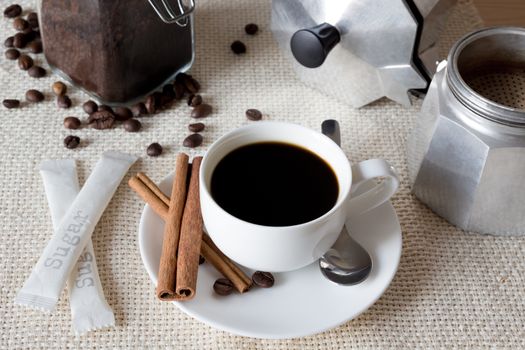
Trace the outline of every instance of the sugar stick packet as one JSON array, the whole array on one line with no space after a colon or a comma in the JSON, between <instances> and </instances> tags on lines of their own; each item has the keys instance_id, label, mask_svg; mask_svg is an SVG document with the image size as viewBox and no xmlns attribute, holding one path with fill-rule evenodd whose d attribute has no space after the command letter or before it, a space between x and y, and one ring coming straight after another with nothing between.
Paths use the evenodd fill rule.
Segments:
<instances>
[{"instance_id":1,"label":"sugar stick packet","mask_svg":"<svg viewBox=\"0 0 525 350\"><path fill-rule=\"evenodd\" d=\"M93 330L115 326L115 317L104 296L98 272L92 241L88 240L87 244L68 279L68 288L73 327L76 334L80 335ZM79 192L79 186L75 162L72 158L62 160L46 160L41 163L40 170L51 215L54 230L56 230L71 204Z\"/></svg>"},{"instance_id":2,"label":"sugar stick packet","mask_svg":"<svg viewBox=\"0 0 525 350\"><path fill-rule=\"evenodd\" d=\"M33 270L15 299L15 303L51 312L55 307L61 292L64 288L67 280L87 243L90 239L95 227L125 174L137 158L127 154L109 151L103 154L91 174L63 217Z\"/></svg>"}]
</instances>

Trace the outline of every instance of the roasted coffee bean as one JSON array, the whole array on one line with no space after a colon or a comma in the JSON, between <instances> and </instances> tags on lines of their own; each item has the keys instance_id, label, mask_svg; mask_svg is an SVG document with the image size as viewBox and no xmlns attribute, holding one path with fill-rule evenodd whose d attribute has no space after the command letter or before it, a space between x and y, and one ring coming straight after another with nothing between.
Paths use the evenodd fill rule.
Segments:
<instances>
[{"instance_id":1,"label":"roasted coffee bean","mask_svg":"<svg viewBox=\"0 0 525 350\"><path fill-rule=\"evenodd\" d=\"M27 44L28 42L26 34L22 33L18 33L14 35L13 40L13 46L17 48L24 48Z\"/></svg>"},{"instance_id":2,"label":"roasted coffee bean","mask_svg":"<svg viewBox=\"0 0 525 350\"><path fill-rule=\"evenodd\" d=\"M130 109L126 107L116 107L114 110L115 119L118 121L125 121L132 118L133 117L132 113Z\"/></svg>"},{"instance_id":3,"label":"roasted coffee bean","mask_svg":"<svg viewBox=\"0 0 525 350\"><path fill-rule=\"evenodd\" d=\"M246 34L251 35L255 35L258 31L258 25L253 23L252 23L245 25L245 30Z\"/></svg>"},{"instance_id":4,"label":"roasted coffee bean","mask_svg":"<svg viewBox=\"0 0 525 350\"><path fill-rule=\"evenodd\" d=\"M19 31L23 31L28 28L30 27L29 22L24 19L20 17L17 17L13 22L13 26L15 30Z\"/></svg>"},{"instance_id":5,"label":"roasted coffee bean","mask_svg":"<svg viewBox=\"0 0 525 350\"><path fill-rule=\"evenodd\" d=\"M34 31L29 27L27 28L21 32L21 33L25 35L26 45L30 43L33 40L40 38L40 33L36 31Z\"/></svg>"},{"instance_id":6,"label":"roasted coffee bean","mask_svg":"<svg viewBox=\"0 0 525 350\"><path fill-rule=\"evenodd\" d=\"M167 94L161 93L158 98L159 102L159 108L165 108L171 104L175 99L174 95Z\"/></svg>"},{"instance_id":7,"label":"roasted coffee bean","mask_svg":"<svg viewBox=\"0 0 525 350\"><path fill-rule=\"evenodd\" d=\"M112 128L115 120L115 118L114 114L109 111L105 110L100 110L99 106L99 111L95 112L88 117L88 124L89 124L94 128L98 130L101 130L108 129Z\"/></svg>"},{"instance_id":8,"label":"roasted coffee bean","mask_svg":"<svg viewBox=\"0 0 525 350\"><path fill-rule=\"evenodd\" d=\"M148 156L155 157L160 156L162 153L163 149L161 145L157 143L153 143L148 146L147 151Z\"/></svg>"},{"instance_id":9,"label":"roasted coffee bean","mask_svg":"<svg viewBox=\"0 0 525 350\"><path fill-rule=\"evenodd\" d=\"M16 49L13 48L6 50L5 55L6 58L10 60L15 60L19 58L20 54L20 52Z\"/></svg>"},{"instance_id":10,"label":"roasted coffee bean","mask_svg":"<svg viewBox=\"0 0 525 350\"><path fill-rule=\"evenodd\" d=\"M196 94L200 89L200 83L196 80L190 75L185 73L178 73L176 77L176 82L177 82L181 83L184 87L186 91L192 94Z\"/></svg>"},{"instance_id":11,"label":"roasted coffee bean","mask_svg":"<svg viewBox=\"0 0 525 350\"><path fill-rule=\"evenodd\" d=\"M66 109L71 107L72 102L70 98L66 95L61 95L57 97L57 106L60 108L62 108Z\"/></svg>"},{"instance_id":12,"label":"roasted coffee bean","mask_svg":"<svg viewBox=\"0 0 525 350\"><path fill-rule=\"evenodd\" d=\"M4 107L8 108L9 109L18 108L20 105L20 101L16 99L4 99L3 102Z\"/></svg>"},{"instance_id":13,"label":"roasted coffee bean","mask_svg":"<svg viewBox=\"0 0 525 350\"><path fill-rule=\"evenodd\" d=\"M51 87L52 87L53 93L57 96L61 96L66 94L67 92L67 87L63 82L57 81L53 83Z\"/></svg>"},{"instance_id":14,"label":"roasted coffee bean","mask_svg":"<svg viewBox=\"0 0 525 350\"><path fill-rule=\"evenodd\" d=\"M175 98L178 100L182 99L184 97L186 90L184 86L181 82L176 81L174 84Z\"/></svg>"},{"instance_id":15,"label":"roasted coffee bean","mask_svg":"<svg viewBox=\"0 0 525 350\"><path fill-rule=\"evenodd\" d=\"M149 114L144 103L140 102L131 107L131 110L134 117L138 117L141 116Z\"/></svg>"},{"instance_id":16,"label":"roasted coffee bean","mask_svg":"<svg viewBox=\"0 0 525 350\"><path fill-rule=\"evenodd\" d=\"M33 66L33 59L29 56L25 54L23 54L19 57L18 62L19 68L22 70L27 70Z\"/></svg>"},{"instance_id":17,"label":"roasted coffee bean","mask_svg":"<svg viewBox=\"0 0 525 350\"><path fill-rule=\"evenodd\" d=\"M247 118L250 120L254 121L258 121L262 119L262 114L259 110L255 109L247 109L245 113Z\"/></svg>"},{"instance_id":18,"label":"roasted coffee bean","mask_svg":"<svg viewBox=\"0 0 525 350\"><path fill-rule=\"evenodd\" d=\"M158 97L158 95L152 94L146 98L145 105L148 114L152 114L156 113L158 103L156 100Z\"/></svg>"},{"instance_id":19,"label":"roasted coffee bean","mask_svg":"<svg viewBox=\"0 0 525 350\"><path fill-rule=\"evenodd\" d=\"M31 28L35 29L39 27L38 17L37 13L33 12L32 12L27 15L27 20Z\"/></svg>"},{"instance_id":20,"label":"roasted coffee bean","mask_svg":"<svg viewBox=\"0 0 525 350\"><path fill-rule=\"evenodd\" d=\"M8 37L4 42L4 46L8 48L10 48L14 47L14 37L12 36Z\"/></svg>"},{"instance_id":21,"label":"roasted coffee bean","mask_svg":"<svg viewBox=\"0 0 525 350\"><path fill-rule=\"evenodd\" d=\"M114 110L110 106L102 104L98 106L98 111L107 111L113 114L114 114Z\"/></svg>"},{"instance_id":22,"label":"roasted coffee bean","mask_svg":"<svg viewBox=\"0 0 525 350\"><path fill-rule=\"evenodd\" d=\"M191 117L194 118L203 118L208 116L212 113L212 109L211 105L203 103L194 108L191 113Z\"/></svg>"},{"instance_id":23,"label":"roasted coffee bean","mask_svg":"<svg viewBox=\"0 0 525 350\"><path fill-rule=\"evenodd\" d=\"M191 94L188 99L188 102L187 102L189 106L195 107L201 104L202 104L203 100L201 95L199 95Z\"/></svg>"},{"instance_id":24,"label":"roasted coffee bean","mask_svg":"<svg viewBox=\"0 0 525 350\"><path fill-rule=\"evenodd\" d=\"M94 101L90 100L89 100L85 102L82 107L85 112L90 115L94 113L98 110L98 106Z\"/></svg>"},{"instance_id":25,"label":"roasted coffee bean","mask_svg":"<svg viewBox=\"0 0 525 350\"><path fill-rule=\"evenodd\" d=\"M65 118L63 123L65 128L70 129L76 129L80 128L81 124L81 122L78 118L73 116L70 116Z\"/></svg>"},{"instance_id":26,"label":"roasted coffee bean","mask_svg":"<svg viewBox=\"0 0 525 350\"><path fill-rule=\"evenodd\" d=\"M252 276L252 281L258 286L264 288L268 288L273 286L274 284L274 278L272 274L268 272L258 271L256 271Z\"/></svg>"},{"instance_id":27,"label":"roasted coffee bean","mask_svg":"<svg viewBox=\"0 0 525 350\"><path fill-rule=\"evenodd\" d=\"M167 84L163 86L163 90L162 94L166 97L171 99L172 100L176 98L176 94L175 93L173 84Z\"/></svg>"},{"instance_id":28,"label":"roasted coffee bean","mask_svg":"<svg viewBox=\"0 0 525 350\"><path fill-rule=\"evenodd\" d=\"M123 124L125 130L129 132L138 132L141 128L142 125L141 124L137 119L127 119Z\"/></svg>"},{"instance_id":29,"label":"roasted coffee bean","mask_svg":"<svg viewBox=\"0 0 525 350\"><path fill-rule=\"evenodd\" d=\"M70 135L64 139L64 143L65 147L69 149L73 149L78 147L80 143L80 139L78 136Z\"/></svg>"},{"instance_id":30,"label":"roasted coffee bean","mask_svg":"<svg viewBox=\"0 0 525 350\"><path fill-rule=\"evenodd\" d=\"M206 260L205 259L201 254L199 257L199 265L203 265L201 264L205 263Z\"/></svg>"},{"instance_id":31,"label":"roasted coffee bean","mask_svg":"<svg viewBox=\"0 0 525 350\"><path fill-rule=\"evenodd\" d=\"M246 51L246 47L244 43L240 41L236 40L238 41L234 41L231 45L231 50L236 54L244 54Z\"/></svg>"},{"instance_id":32,"label":"roasted coffee bean","mask_svg":"<svg viewBox=\"0 0 525 350\"><path fill-rule=\"evenodd\" d=\"M189 124L188 127L189 131L194 132L200 132L204 130L205 126L205 124L201 123L191 123L193 124Z\"/></svg>"},{"instance_id":33,"label":"roasted coffee bean","mask_svg":"<svg viewBox=\"0 0 525 350\"><path fill-rule=\"evenodd\" d=\"M228 295L232 293L234 288L232 281L226 278L220 278L215 281L215 282L213 286L214 291L218 294L224 296Z\"/></svg>"},{"instance_id":34,"label":"roasted coffee bean","mask_svg":"<svg viewBox=\"0 0 525 350\"><path fill-rule=\"evenodd\" d=\"M28 75L35 78L40 78L45 76L46 74L46 70L43 68L39 66L33 65L28 71Z\"/></svg>"},{"instance_id":35,"label":"roasted coffee bean","mask_svg":"<svg viewBox=\"0 0 525 350\"><path fill-rule=\"evenodd\" d=\"M42 43L40 40L35 40L37 41L31 41L33 42L29 43L27 47L30 52L36 54L42 53L43 52L43 48Z\"/></svg>"},{"instance_id":36,"label":"roasted coffee bean","mask_svg":"<svg viewBox=\"0 0 525 350\"><path fill-rule=\"evenodd\" d=\"M184 139L183 144L184 147L193 148L197 147L201 145L203 141L203 137L201 134L195 133L188 136Z\"/></svg>"},{"instance_id":37,"label":"roasted coffee bean","mask_svg":"<svg viewBox=\"0 0 525 350\"><path fill-rule=\"evenodd\" d=\"M4 16L8 18L14 18L18 16L22 13L22 9L20 5L16 4L15 4L8 6L4 11Z\"/></svg>"},{"instance_id":38,"label":"roasted coffee bean","mask_svg":"<svg viewBox=\"0 0 525 350\"><path fill-rule=\"evenodd\" d=\"M34 89L31 89L27 91L25 95L27 101L37 103L43 101L44 99L45 98L43 93L38 90Z\"/></svg>"}]
</instances>

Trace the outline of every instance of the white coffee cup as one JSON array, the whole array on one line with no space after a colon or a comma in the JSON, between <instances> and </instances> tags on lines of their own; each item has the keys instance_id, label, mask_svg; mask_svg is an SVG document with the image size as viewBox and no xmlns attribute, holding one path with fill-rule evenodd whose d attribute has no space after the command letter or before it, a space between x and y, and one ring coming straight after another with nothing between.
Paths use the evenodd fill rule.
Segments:
<instances>
[{"instance_id":1,"label":"white coffee cup","mask_svg":"<svg viewBox=\"0 0 525 350\"><path fill-rule=\"evenodd\" d=\"M220 138L210 146L203 159L200 170L200 198L202 214L206 230L220 250L235 262L253 269L273 272L290 271L310 264L324 254L334 243L348 218L360 214L374 208L388 200L397 190L399 182L393 167L386 161L379 159L373 159L351 165L341 148L323 134L299 125L281 122L258 122L229 132ZM247 222L233 216L220 207L212 197L210 187L213 172L220 160L232 151L242 146L254 143L267 141L282 142L298 145L311 151L326 161L334 171L339 185L339 193L335 206L323 215L306 223L290 226L263 226ZM354 197L350 197L360 185L369 180L380 177L384 179L371 189Z\"/></svg>"}]
</instances>

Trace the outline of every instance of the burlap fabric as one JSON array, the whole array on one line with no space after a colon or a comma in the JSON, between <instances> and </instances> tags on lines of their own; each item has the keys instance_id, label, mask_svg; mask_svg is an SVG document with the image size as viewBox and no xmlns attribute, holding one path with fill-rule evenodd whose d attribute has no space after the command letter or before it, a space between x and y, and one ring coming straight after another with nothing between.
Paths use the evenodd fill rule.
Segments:
<instances>
[{"instance_id":1,"label":"burlap fabric","mask_svg":"<svg viewBox=\"0 0 525 350\"><path fill-rule=\"evenodd\" d=\"M248 122L243 113L248 108L260 108L267 119L292 121L317 129L324 118L336 118L341 121L344 151L353 162L374 157L386 158L396 166L402 178L401 191L392 199L402 226L404 244L399 270L390 287L376 304L358 318L328 332L299 339L273 341L238 337L209 327L187 316L171 304L157 301L150 281L142 264L137 243L137 228L143 204L125 184L121 185L98 225L93 237L101 278L108 301L116 313L117 327L76 338L72 333L68 300L65 292L55 312L49 315L15 306L13 299L34 265L51 234L51 223L38 167L41 159L76 158L82 183L104 150L118 150L144 156L130 171L145 171L157 182L172 170L175 157L187 132L189 109L184 103L150 118L143 118L143 131L135 134L127 133L120 127L112 130L98 131L86 128L73 132L84 140L81 148L72 151L64 148L62 141L69 132L62 127L62 119L68 115L84 116L80 106L87 96L74 88L69 89L75 107L67 111L56 108L49 85L57 78L52 76L37 80L30 78L11 61L0 58L1 98L23 98L26 89L37 88L45 91L47 99L42 103L23 106L15 111L0 107L0 348L5 349L134 348L265 349L432 348L525 348L525 237L496 237L462 232L435 215L409 193L404 143L422 101L407 109L385 100L356 111L301 84L296 79L289 63L280 53L269 31L270 1L225 1L199 0L196 16L196 60L191 72L201 81L203 97L214 106L214 114L206 119L205 144L191 154L202 154L210 143L223 133ZM453 14L442 45L443 56L459 36L481 24L472 2L462 1ZM159 159L145 156L145 147L155 140L165 146L165 152ZM233 55L228 45L238 38L247 43L248 53L242 56ZM259 23L261 31L257 36L247 37L242 28L249 22ZM11 21L3 18L0 22L0 39L12 34ZM20 1L24 8L35 9L33 1Z\"/></svg>"}]
</instances>

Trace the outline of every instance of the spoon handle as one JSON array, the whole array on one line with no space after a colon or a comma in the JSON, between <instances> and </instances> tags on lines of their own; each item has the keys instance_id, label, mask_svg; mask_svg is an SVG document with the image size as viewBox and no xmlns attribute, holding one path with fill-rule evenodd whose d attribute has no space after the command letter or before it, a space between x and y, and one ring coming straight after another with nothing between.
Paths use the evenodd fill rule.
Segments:
<instances>
[{"instance_id":1,"label":"spoon handle","mask_svg":"<svg viewBox=\"0 0 525 350\"><path fill-rule=\"evenodd\" d=\"M321 129L323 134L328 137L333 141L339 146L341 145L340 128L338 121L333 119L329 119L322 122Z\"/></svg>"}]
</instances>

